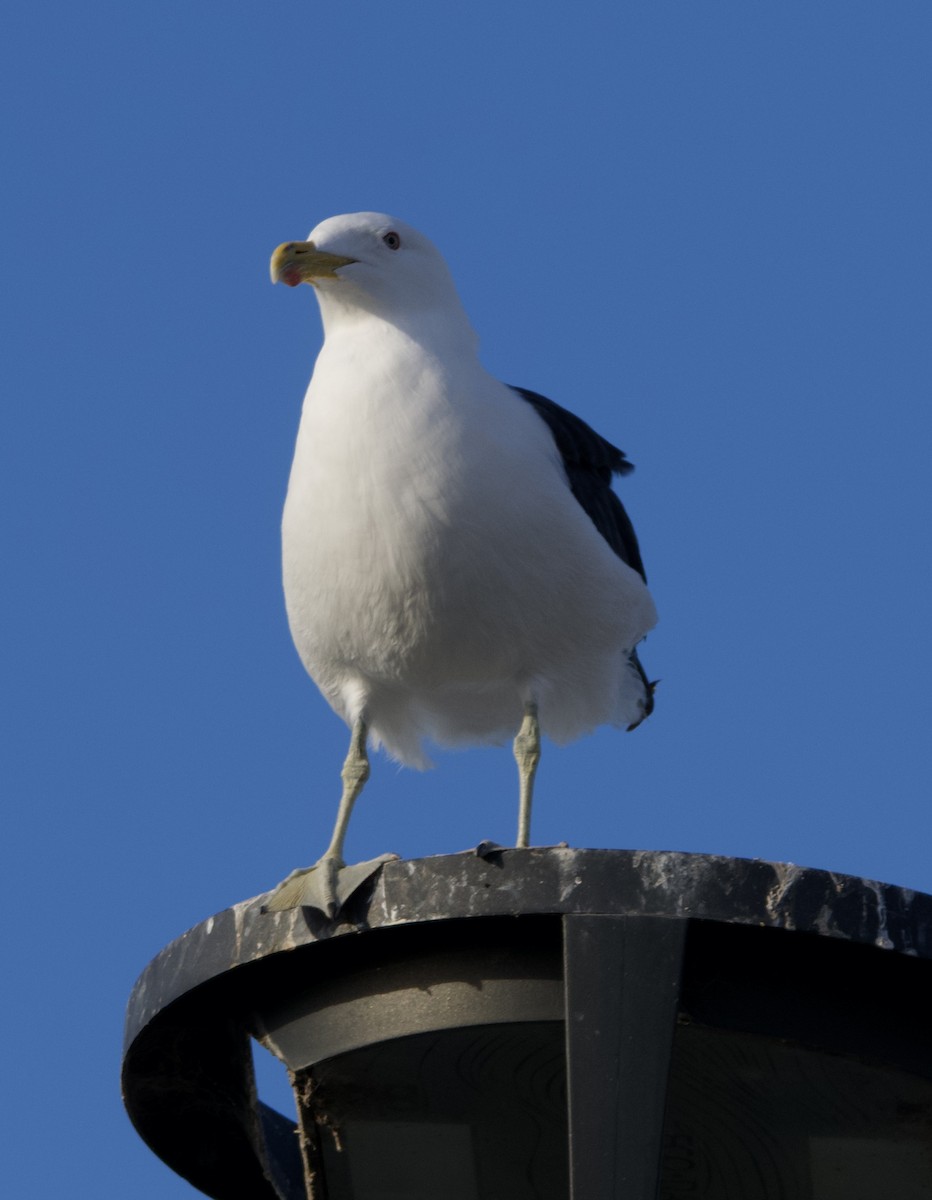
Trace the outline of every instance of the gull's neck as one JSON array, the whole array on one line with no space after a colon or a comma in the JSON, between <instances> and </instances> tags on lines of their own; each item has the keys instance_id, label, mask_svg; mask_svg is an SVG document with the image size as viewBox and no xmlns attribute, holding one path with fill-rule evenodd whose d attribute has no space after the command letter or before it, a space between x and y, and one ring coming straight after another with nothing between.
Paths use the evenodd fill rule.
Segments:
<instances>
[{"instance_id":1,"label":"gull's neck","mask_svg":"<svg viewBox=\"0 0 932 1200\"><path fill-rule=\"evenodd\" d=\"M459 354L475 357L478 351L478 338L455 292L451 290L438 297L419 297L416 302L406 305L380 305L378 298L360 293L359 288L342 288L316 288L326 342L358 337L372 338L374 344L398 338L421 346L425 351L439 355Z\"/></svg>"}]
</instances>

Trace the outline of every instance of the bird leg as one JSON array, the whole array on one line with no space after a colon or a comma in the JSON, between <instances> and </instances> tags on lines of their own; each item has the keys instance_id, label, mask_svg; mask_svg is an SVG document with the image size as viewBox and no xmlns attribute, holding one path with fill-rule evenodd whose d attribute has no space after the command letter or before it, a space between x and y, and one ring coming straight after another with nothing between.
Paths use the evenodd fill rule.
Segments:
<instances>
[{"instance_id":1,"label":"bird leg","mask_svg":"<svg viewBox=\"0 0 932 1200\"><path fill-rule=\"evenodd\" d=\"M274 890L264 908L268 911L278 911L298 907L313 907L333 919L352 892L384 862L396 856L386 855L371 861L346 868L343 858L343 847L353 807L370 774L367 746L367 725L360 717L353 725L349 750L341 772L343 789L332 837L327 850L314 866L294 871Z\"/></svg>"},{"instance_id":2,"label":"bird leg","mask_svg":"<svg viewBox=\"0 0 932 1200\"><path fill-rule=\"evenodd\" d=\"M529 844L531 810L535 775L541 755L540 730L537 704L529 700L525 706L525 712L522 724L515 739L513 749L519 772L519 809L518 832L516 846L525 849Z\"/></svg>"},{"instance_id":3,"label":"bird leg","mask_svg":"<svg viewBox=\"0 0 932 1200\"><path fill-rule=\"evenodd\" d=\"M343 788L340 803L331 841L321 860L332 860L339 868L345 865L342 857L344 843L353 807L370 775L370 766L367 753L367 727L363 718L357 718L353 726L349 748L341 773Z\"/></svg>"}]
</instances>

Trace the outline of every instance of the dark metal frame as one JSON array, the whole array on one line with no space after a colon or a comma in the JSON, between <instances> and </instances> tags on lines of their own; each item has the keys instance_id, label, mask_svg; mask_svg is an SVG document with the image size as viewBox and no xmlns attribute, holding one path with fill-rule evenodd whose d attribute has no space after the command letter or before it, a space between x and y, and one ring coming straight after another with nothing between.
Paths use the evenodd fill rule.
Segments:
<instances>
[{"instance_id":1,"label":"dark metal frame","mask_svg":"<svg viewBox=\"0 0 932 1200\"><path fill-rule=\"evenodd\" d=\"M520 960L521 947L562 946L568 1083L571 1193L574 1200L653 1200L657 1193L668 1070L677 1020L786 1036L826 1050L857 1051L932 1078L932 1044L927 1021L932 990L932 897L884 885L790 865L679 854L549 848L460 855L386 864L379 877L354 896L334 926L307 910L262 914L261 898L238 905L190 930L154 959L136 985L128 1010L123 1077L125 1104L140 1135L173 1169L216 1200L304 1200L304 1168L292 1122L256 1100L249 1037L267 1026L269 1011L301 995L320 1007L346 978L415 957L504 941ZM378 1041L378 1028L360 1036Z\"/></svg>"}]
</instances>

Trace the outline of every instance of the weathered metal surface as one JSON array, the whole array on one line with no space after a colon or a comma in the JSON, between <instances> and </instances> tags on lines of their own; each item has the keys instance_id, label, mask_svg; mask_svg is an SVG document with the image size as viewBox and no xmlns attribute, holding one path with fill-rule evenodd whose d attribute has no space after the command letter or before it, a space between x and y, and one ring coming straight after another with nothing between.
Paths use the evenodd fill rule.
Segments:
<instances>
[{"instance_id":1,"label":"weathered metal surface","mask_svg":"<svg viewBox=\"0 0 932 1200\"><path fill-rule=\"evenodd\" d=\"M242 965L329 939L412 922L537 913L602 912L608 914L699 918L812 932L932 958L932 896L869 880L787 864L680 853L556 848L502 851L489 861L471 853L387 863L371 887L356 896L334 925L303 910L262 914L262 896L237 904L189 930L161 952L141 974L128 1004L126 1046L157 1012L192 988Z\"/></svg>"}]
</instances>

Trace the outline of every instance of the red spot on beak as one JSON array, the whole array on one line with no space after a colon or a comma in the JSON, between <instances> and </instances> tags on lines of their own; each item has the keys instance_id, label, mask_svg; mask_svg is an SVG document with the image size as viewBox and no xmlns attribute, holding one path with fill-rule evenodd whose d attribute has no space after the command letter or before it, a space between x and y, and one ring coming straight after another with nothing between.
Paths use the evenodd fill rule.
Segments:
<instances>
[{"instance_id":1,"label":"red spot on beak","mask_svg":"<svg viewBox=\"0 0 932 1200\"><path fill-rule=\"evenodd\" d=\"M294 267L289 267L281 273L281 279L287 286L292 287L299 285L302 281L302 277L300 271Z\"/></svg>"}]
</instances>

